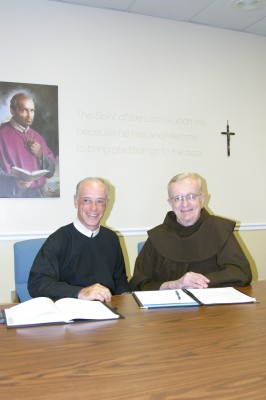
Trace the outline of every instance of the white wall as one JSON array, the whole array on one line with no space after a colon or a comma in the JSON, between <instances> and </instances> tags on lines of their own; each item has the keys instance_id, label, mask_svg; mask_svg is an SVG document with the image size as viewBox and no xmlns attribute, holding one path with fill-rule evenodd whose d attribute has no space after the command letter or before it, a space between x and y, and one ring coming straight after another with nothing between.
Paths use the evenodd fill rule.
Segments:
<instances>
[{"instance_id":1,"label":"white wall","mask_svg":"<svg viewBox=\"0 0 266 400\"><path fill-rule=\"evenodd\" d=\"M111 11L106 11L39 0L0 0L1 20L0 31L1 81L57 85L59 89L59 138L61 199L0 199L0 239L5 240L4 248L16 238L47 235L61 225L67 224L74 219L73 195L77 181L86 176L102 176L112 184L115 201L106 223L126 237L145 234L146 229L161 223L168 208L166 186L171 177L179 172L196 171L206 179L211 197L208 205L213 212L236 220L243 230L265 230L266 219L264 173L265 167L264 154L266 143L264 110L266 102L265 78L266 62L266 38L252 35L166 20ZM12 285L12 259L1 252L0 261L9 282L9 290ZM226 156L226 137L220 133L226 130L226 120L235 134L231 140L231 158ZM258 248L252 258L261 260L266 250ZM10 247L6 254L11 255Z\"/></svg>"}]
</instances>

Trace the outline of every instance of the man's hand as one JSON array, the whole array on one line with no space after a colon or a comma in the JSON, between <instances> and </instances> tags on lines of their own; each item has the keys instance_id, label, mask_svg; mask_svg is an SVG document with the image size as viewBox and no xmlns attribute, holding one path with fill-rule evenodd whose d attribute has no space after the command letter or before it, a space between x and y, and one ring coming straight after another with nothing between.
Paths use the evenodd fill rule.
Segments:
<instances>
[{"instance_id":1,"label":"man's hand","mask_svg":"<svg viewBox=\"0 0 266 400\"><path fill-rule=\"evenodd\" d=\"M210 281L208 278L201 274L193 272L187 272L183 277L176 281L174 281L178 284L177 288L207 288Z\"/></svg>"},{"instance_id":2,"label":"man's hand","mask_svg":"<svg viewBox=\"0 0 266 400\"><path fill-rule=\"evenodd\" d=\"M43 152L42 153L42 148L41 144L35 141L34 141L30 147L30 149L34 156L39 160L43 159L42 158Z\"/></svg>"},{"instance_id":3,"label":"man's hand","mask_svg":"<svg viewBox=\"0 0 266 400\"><path fill-rule=\"evenodd\" d=\"M99 300L103 302L109 302L111 299L111 293L109 289L97 283L91 286L83 288L79 293L78 296L79 299L88 300Z\"/></svg>"},{"instance_id":4,"label":"man's hand","mask_svg":"<svg viewBox=\"0 0 266 400\"><path fill-rule=\"evenodd\" d=\"M171 289L193 288L207 288L209 284L210 280L208 278L201 274L193 272L187 272L183 277L177 280L173 281L165 282L161 285L160 290Z\"/></svg>"},{"instance_id":5,"label":"man's hand","mask_svg":"<svg viewBox=\"0 0 266 400\"><path fill-rule=\"evenodd\" d=\"M17 186L20 188L29 188L31 186L32 182L28 181L20 180L16 180Z\"/></svg>"}]
</instances>

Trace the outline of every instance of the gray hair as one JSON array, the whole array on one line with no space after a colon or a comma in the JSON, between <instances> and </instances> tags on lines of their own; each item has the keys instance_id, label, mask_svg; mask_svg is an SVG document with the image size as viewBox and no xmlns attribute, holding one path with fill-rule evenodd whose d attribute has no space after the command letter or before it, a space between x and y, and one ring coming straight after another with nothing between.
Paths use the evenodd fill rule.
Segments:
<instances>
[{"instance_id":1,"label":"gray hair","mask_svg":"<svg viewBox=\"0 0 266 400\"><path fill-rule=\"evenodd\" d=\"M169 182L167 186L168 194L170 197L170 185L173 183L181 181L187 178L189 178L197 182L197 183L199 186L201 192L202 188L202 180L200 176L198 174L194 173L180 173L182 174L175 175Z\"/></svg>"},{"instance_id":2,"label":"gray hair","mask_svg":"<svg viewBox=\"0 0 266 400\"><path fill-rule=\"evenodd\" d=\"M99 183L103 184L105 189L106 199L110 200L109 199L109 187L106 183L102 178L94 177L88 177L83 179L77 184L76 189L75 197L78 198L79 196L80 188L82 184L88 181L98 182Z\"/></svg>"}]
</instances>

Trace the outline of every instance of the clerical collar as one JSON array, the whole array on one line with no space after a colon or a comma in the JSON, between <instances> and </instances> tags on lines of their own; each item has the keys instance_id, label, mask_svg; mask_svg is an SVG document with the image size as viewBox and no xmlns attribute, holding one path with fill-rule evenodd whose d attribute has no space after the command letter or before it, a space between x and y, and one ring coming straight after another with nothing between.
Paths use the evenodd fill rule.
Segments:
<instances>
[{"instance_id":1,"label":"clerical collar","mask_svg":"<svg viewBox=\"0 0 266 400\"><path fill-rule=\"evenodd\" d=\"M28 132L26 131L30 128L28 127L26 127L26 128L17 123L15 119L12 117L10 121L11 125L17 130L21 132Z\"/></svg>"},{"instance_id":2,"label":"clerical collar","mask_svg":"<svg viewBox=\"0 0 266 400\"><path fill-rule=\"evenodd\" d=\"M94 231L90 230L83 225L79 220L77 217L73 224L78 231L86 236L91 238L96 236L99 232L100 230L100 226L95 230Z\"/></svg>"}]
</instances>

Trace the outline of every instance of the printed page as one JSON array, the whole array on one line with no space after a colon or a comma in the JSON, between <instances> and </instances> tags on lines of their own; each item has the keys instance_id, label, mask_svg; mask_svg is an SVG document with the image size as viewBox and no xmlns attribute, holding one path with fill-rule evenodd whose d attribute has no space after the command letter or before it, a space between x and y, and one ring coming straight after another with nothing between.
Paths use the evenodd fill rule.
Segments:
<instances>
[{"instance_id":1,"label":"printed page","mask_svg":"<svg viewBox=\"0 0 266 400\"><path fill-rule=\"evenodd\" d=\"M13 167L12 168L12 175L20 179L30 181L35 180L49 172L49 170L45 169L41 170L29 171L15 166Z\"/></svg>"},{"instance_id":2,"label":"printed page","mask_svg":"<svg viewBox=\"0 0 266 400\"><path fill-rule=\"evenodd\" d=\"M145 291L135 291L134 294L135 298L141 303L143 307L149 308L154 307L160 307L181 306L194 305L198 305L198 303L188 295L180 289L176 290L167 290Z\"/></svg>"},{"instance_id":3,"label":"printed page","mask_svg":"<svg viewBox=\"0 0 266 400\"><path fill-rule=\"evenodd\" d=\"M256 302L256 299L249 296L232 287L225 287L223 288L218 288L196 289L187 289L188 292L192 294L205 305L218 304L225 304L244 303Z\"/></svg>"},{"instance_id":4,"label":"printed page","mask_svg":"<svg viewBox=\"0 0 266 400\"><path fill-rule=\"evenodd\" d=\"M119 318L119 316L110 309L103 303L99 301L91 301L72 298L65 298L56 301L55 305L61 312L65 314L66 318L70 320L76 319L101 320Z\"/></svg>"},{"instance_id":5,"label":"printed page","mask_svg":"<svg viewBox=\"0 0 266 400\"><path fill-rule=\"evenodd\" d=\"M7 321L7 325L11 327L18 325L30 325L46 323L61 322L68 322L68 319L55 307L54 303L51 299L44 297L39 297L27 301L12 307L9 309L5 309L5 313Z\"/></svg>"}]
</instances>

